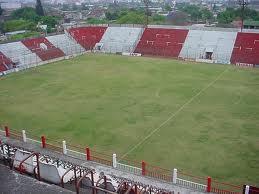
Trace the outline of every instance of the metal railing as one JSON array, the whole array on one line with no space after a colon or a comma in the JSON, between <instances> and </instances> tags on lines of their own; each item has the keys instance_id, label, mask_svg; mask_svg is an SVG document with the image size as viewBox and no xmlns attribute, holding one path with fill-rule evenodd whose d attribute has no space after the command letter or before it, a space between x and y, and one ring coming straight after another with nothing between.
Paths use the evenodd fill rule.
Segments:
<instances>
[{"instance_id":1,"label":"metal railing","mask_svg":"<svg viewBox=\"0 0 259 194\"><path fill-rule=\"evenodd\" d=\"M39 145L41 146L41 141L35 140L30 138L26 138L26 142Z\"/></svg>"},{"instance_id":2,"label":"metal railing","mask_svg":"<svg viewBox=\"0 0 259 194\"><path fill-rule=\"evenodd\" d=\"M129 160L124 158L117 162L116 154L111 155L102 153L102 152L91 151L82 153L83 148L78 146L68 145L70 149L66 149L65 141L63 141L63 146L56 146L58 141L49 139L46 139L50 142L46 143L46 148L53 150L51 146L54 146L54 150L72 157L86 161L87 160L113 167L113 168L136 175L150 177L162 181L164 181L195 190L199 191L204 192L208 191L208 187L211 192L222 194L240 194L242 191L242 187L217 181L213 181L213 184L207 182L207 184L202 184L209 180L209 178L211 182L211 177L208 177L208 180L204 177L199 177L180 171L178 175L176 168L173 172L169 170L147 164L144 161L140 162ZM26 138L26 142L36 144L41 146L42 142L30 138ZM7 137L19 139L15 137L22 137L15 131L11 131ZM0 130L0 133L3 137L8 132ZM84 151L85 150L89 150L88 146ZM41 147L45 148L44 146Z\"/></svg>"},{"instance_id":3,"label":"metal railing","mask_svg":"<svg viewBox=\"0 0 259 194\"><path fill-rule=\"evenodd\" d=\"M20 162L18 170L19 170L20 174L22 174L22 166L23 168L22 164L26 162L25 161L34 156L36 156L36 165L38 170L37 171L38 180L40 180L40 176L39 161L39 153L35 153L33 152L30 154L25 158L21 161ZM33 170L35 174L36 177L35 169L34 167L34 170Z\"/></svg>"},{"instance_id":4,"label":"metal railing","mask_svg":"<svg viewBox=\"0 0 259 194\"><path fill-rule=\"evenodd\" d=\"M86 160L86 155L87 154L83 153L69 149L67 149L67 155L69 156L83 160Z\"/></svg>"},{"instance_id":5,"label":"metal railing","mask_svg":"<svg viewBox=\"0 0 259 194\"><path fill-rule=\"evenodd\" d=\"M133 174L140 175L142 174L142 169L137 167L132 166L124 164L118 162L117 165L117 167L116 168L122 171L128 172Z\"/></svg>"},{"instance_id":6,"label":"metal railing","mask_svg":"<svg viewBox=\"0 0 259 194\"><path fill-rule=\"evenodd\" d=\"M207 185L200 184L195 182L189 181L183 179L177 178L176 180L176 184L178 184L182 186L190 188L201 191L205 192L207 188Z\"/></svg>"}]
</instances>

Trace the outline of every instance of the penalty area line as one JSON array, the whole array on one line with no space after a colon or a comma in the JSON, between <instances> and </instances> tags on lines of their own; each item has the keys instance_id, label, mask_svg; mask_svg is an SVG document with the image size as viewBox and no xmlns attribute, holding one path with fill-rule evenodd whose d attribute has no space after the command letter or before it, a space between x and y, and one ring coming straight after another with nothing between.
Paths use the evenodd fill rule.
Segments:
<instances>
[{"instance_id":1,"label":"penalty area line","mask_svg":"<svg viewBox=\"0 0 259 194\"><path fill-rule=\"evenodd\" d=\"M178 114L188 105L192 102L205 91L209 88L222 77L222 76L230 67L230 66L227 68L218 75L215 79L202 89L193 96L186 102L176 111L169 114L170 116L158 126L158 127L151 130L150 129L150 133L135 145L128 151L124 154L122 155L121 159L125 158L128 155L133 151L135 150L144 143L154 134L158 131L171 120Z\"/></svg>"}]
</instances>

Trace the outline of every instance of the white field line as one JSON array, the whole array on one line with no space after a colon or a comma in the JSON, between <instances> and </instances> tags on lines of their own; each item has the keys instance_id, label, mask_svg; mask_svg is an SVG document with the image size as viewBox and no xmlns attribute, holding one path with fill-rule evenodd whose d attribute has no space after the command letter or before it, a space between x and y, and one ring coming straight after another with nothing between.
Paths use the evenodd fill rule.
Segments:
<instances>
[{"instance_id":1,"label":"white field line","mask_svg":"<svg viewBox=\"0 0 259 194\"><path fill-rule=\"evenodd\" d=\"M176 111L171 113L169 117L164 121L156 128L152 129L149 134L136 144L128 151L123 155L122 156L121 158L123 158L125 157L133 151L135 150L146 141L154 134L158 131L166 124L171 120L178 114L188 105L192 102L205 91L212 86L215 82L219 80L222 76L231 66L229 64L229 67L228 67L218 75L215 79L202 89L193 96L186 102Z\"/></svg>"}]
</instances>

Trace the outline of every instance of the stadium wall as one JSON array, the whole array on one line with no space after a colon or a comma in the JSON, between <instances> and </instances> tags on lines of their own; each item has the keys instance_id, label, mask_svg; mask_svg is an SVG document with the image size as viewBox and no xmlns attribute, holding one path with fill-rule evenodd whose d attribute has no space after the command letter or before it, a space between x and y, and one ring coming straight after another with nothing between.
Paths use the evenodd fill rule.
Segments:
<instances>
[{"instance_id":1,"label":"stadium wall","mask_svg":"<svg viewBox=\"0 0 259 194\"><path fill-rule=\"evenodd\" d=\"M64 34L40 38L28 39L21 41L3 44L0 44L0 75L4 75L16 71L51 62L54 60L59 60L84 53L90 50L96 52L120 53L131 56L148 55L177 58L187 60L194 60L202 62L227 64L231 63L238 66L255 67L259 67L259 33L251 32L246 32L242 33L228 30L224 31L219 31L222 29L212 30L196 30L185 28L180 29L173 27L150 26L149 28L144 28L139 25L127 25L123 26L117 25L112 26L99 26L77 27L69 29Z\"/></svg>"}]
</instances>

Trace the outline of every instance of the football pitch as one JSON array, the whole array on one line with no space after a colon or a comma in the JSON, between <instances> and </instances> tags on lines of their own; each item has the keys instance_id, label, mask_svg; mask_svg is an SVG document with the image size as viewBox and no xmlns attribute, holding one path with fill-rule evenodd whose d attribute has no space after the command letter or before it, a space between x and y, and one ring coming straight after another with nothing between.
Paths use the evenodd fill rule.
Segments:
<instances>
[{"instance_id":1,"label":"football pitch","mask_svg":"<svg viewBox=\"0 0 259 194\"><path fill-rule=\"evenodd\" d=\"M73 59L61 61L5 76L0 79L0 124L7 124L12 128L32 130L33 134L39 136L43 134L50 138L58 140L66 140L76 145L87 146L102 151L115 152L119 156L147 162L164 168L184 170L198 176L211 176L222 181L239 184L248 183L258 185L259 175L259 69L243 69L227 65L204 64L167 59L94 54L88 54Z\"/></svg>"}]
</instances>

